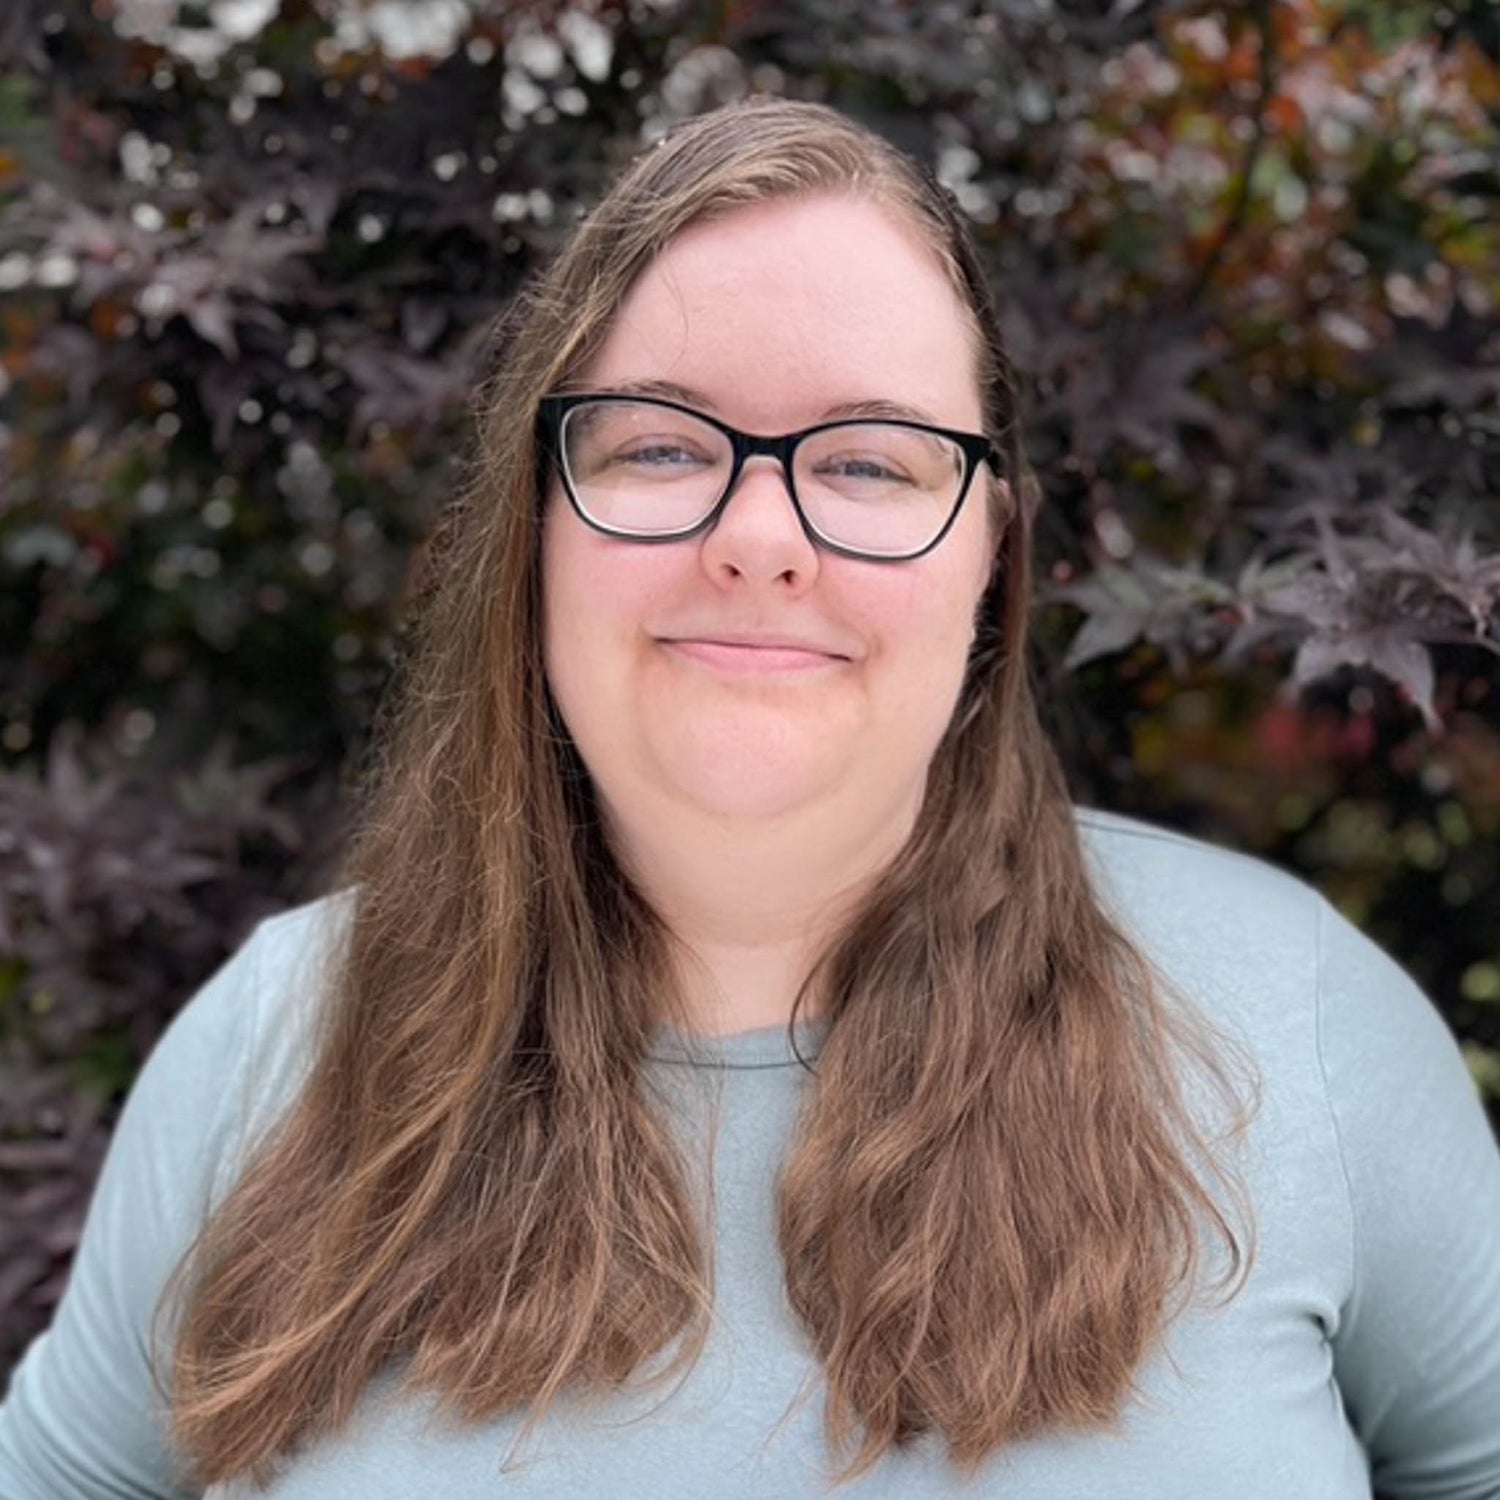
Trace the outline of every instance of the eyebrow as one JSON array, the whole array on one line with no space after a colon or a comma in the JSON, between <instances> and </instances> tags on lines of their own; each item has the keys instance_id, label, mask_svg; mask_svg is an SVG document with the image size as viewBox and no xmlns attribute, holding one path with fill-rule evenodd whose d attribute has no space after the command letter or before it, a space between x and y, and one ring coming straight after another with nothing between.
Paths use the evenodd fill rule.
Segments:
<instances>
[{"instance_id":1,"label":"eyebrow","mask_svg":"<svg viewBox=\"0 0 1500 1500\"><path fill-rule=\"evenodd\" d=\"M597 389L599 394L634 395L667 399L711 413L717 413L716 405L705 393L670 381L653 378L644 378L619 382ZM818 421L829 421L850 418L892 418L912 420L935 426L945 426L934 415L920 408L888 399L873 399L836 404L826 409Z\"/></svg>"}]
</instances>

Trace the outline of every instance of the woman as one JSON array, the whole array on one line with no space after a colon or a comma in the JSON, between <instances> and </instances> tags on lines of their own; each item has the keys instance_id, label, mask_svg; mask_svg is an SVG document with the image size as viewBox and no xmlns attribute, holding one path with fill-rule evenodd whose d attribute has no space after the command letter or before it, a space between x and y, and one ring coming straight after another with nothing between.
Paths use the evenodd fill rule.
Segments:
<instances>
[{"instance_id":1,"label":"woman","mask_svg":"<svg viewBox=\"0 0 1500 1500\"><path fill-rule=\"evenodd\" d=\"M265 923L187 1008L146 1068L125 1111L56 1327L28 1353L0 1420L0 1492L7 1497L209 1495L299 1497L815 1495L1027 1495L1261 1500L1500 1496L1500 1162L1454 1044L1411 983L1305 887L1258 864L1115 818L1072 811L1022 669L1034 487L1020 444L1011 379L974 251L939 188L895 151L826 109L762 100L699 118L634 164L510 319L500 374L486 394L480 462L384 736L380 770L336 895Z\"/></svg>"}]
</instances>

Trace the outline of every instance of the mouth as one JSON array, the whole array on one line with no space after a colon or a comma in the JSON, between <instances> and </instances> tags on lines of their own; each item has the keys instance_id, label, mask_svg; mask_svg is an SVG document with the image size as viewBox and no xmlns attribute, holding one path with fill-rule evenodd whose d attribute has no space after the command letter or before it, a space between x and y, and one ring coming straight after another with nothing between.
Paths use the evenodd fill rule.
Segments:
<instances>
[{"instance_id":1,"label":"mouth","mask_svg":"<svg viewBox=\"0 0 1500 1500\"><path fill-rule=\"evenodd\" d=\"M802 673L832 668L847 663L847 657L810 648L790 645L735 642L690 638L662 641L663 645L676 654L718 671L734 674Z\"/></svg>"}]
</instances>

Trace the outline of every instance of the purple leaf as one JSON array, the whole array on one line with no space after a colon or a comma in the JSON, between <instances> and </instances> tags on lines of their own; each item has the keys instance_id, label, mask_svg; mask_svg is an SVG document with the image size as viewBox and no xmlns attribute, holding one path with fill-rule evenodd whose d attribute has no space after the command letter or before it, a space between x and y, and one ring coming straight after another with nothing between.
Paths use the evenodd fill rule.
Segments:
<instances>
[{"instance_id":1,"label":"purple leaf","mask_svg":"<svg viewBox=\"0 0 1500 1500\"><path fill-rule=\"evenodd\" d=\"M1141 637L1145 621L1137 614L1120 611L1113 613L1101 613L1088 616L1072 639L1064 659L1064 669L1074 670L1095 659L1124 649Z\"/></svg>"}]
</instances>

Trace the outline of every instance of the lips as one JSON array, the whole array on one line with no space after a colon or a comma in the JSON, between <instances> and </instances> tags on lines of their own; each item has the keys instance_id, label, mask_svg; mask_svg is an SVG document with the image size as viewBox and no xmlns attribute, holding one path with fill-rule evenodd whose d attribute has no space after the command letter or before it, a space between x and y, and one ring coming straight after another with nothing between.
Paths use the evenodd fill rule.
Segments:
<instances>
[{"instance_id":1,"label":"lips","mask_svg":"<svg viewBox=\"0 0 1500 1500\"><path fill-rule=\"evenodd\" d=\"M733 672L796 672L828 667L849 661L846 656L800 639L789 637L704 636L665 639L662 643L677 653L709 666Z\"/></svg>"}]
</instances>

